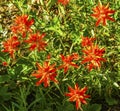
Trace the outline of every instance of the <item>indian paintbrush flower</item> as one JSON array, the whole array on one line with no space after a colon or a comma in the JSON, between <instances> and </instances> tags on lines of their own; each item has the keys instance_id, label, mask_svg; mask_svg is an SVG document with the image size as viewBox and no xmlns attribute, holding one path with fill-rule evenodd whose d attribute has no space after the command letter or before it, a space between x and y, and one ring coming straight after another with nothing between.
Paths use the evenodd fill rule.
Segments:
<instances>
[{"instance_id":1,"label":"indian paintbrush flower","mask_svg":"<svg viewBox=\"0 0 120 111\"><path fill-rule=\"evenodd\" d=\"M83 64L87 63L87 67L90 71L94 68L100 68L102 60L103 61L104 61L106 60L102 57L105 51L105 49L103 48L99 48L98 45L93 45L85 47L82 51L84 54L83 59L81 63Z\"/></svg>"},{"instance_id":2,"label":"indian paintbrush flower","mask_svg":"<svg viewBox=\"0 0 120 111\"><path fill-rule=\"evenodd\" d=\"M82 44L81 42L82 47L89 46L90 46L94 43L92 42L97 38L91 37L92 38L86 37L82 37Z\"/></svg>"},{"instance_id":3,"label":"indian paintbrush flower","mask_svg":"<svg viewBox=\"0 0 120 111\"><path fill-rule=\"evenodd\" d=\"M45 33L44 33L40 35L38 31L37 33L33 34L32 33L29 37L29 39L25 40L25 42L30 44L30 50L35 50L37 47L38 51L44 50L46 45L48 44L43 40L43 39L45 35Z\"/></svg>"},{"instance_id":4,"label":"indian paintbrush flower","mask_svg":"<svg viewBox=\"0 0 120 111\"><path fill-rule=\"evenodd\" d=\"M14 21L14 23L11 27L11 30L13 33L19 35L17 34L21 34L23 38L26 37L27 32L32 32L31 26L33 25L34 21L32 18L30 21L28 15L20 15L22 16L17 16Z\"/></svg>"},{"instance_id":5,"label":"indian paintbrush flower","mask_svg":"<svg viewBox=\"0 0 120 111\"><path fill-rule=\"evenodd\" d=\"M56 71L55 64L50 65L49 61L45 61L43 64L43 66L42 66L38 63L36 63L38 70L34 71L36 72L31 75L35 77L38 79L40 79L40 80L36 82L37 87L38 86L42 83L44 83L45 88L46 87L50 86L50 81L52 81L56 83L58 83L57 79L55 78L57 75Z\"/></svg>"},{"instance_id":6,"label":"indian paintbrush flower","mask_svg":"<svg viewBox=\"0 0 120 111\"><path fill-rule=\"evenodd\" d=\"M75 87L73 88L70 86L69 85L68 90L71 92L64 94L69 97L70 97L69 100L71 102L76 102L76 107L77 111L78 109L82 110L81 105L82 104L87 104L86 100L84 99L91 97L89 95L85 94L87 90L87 87L81 88L80 90L80 86L79 88L78 84L75 84Z\"/></svg>"},{"instance_id":7,"label":"indian paintbrush flower","mask_svg":"<svg viewBox=\"0 0 120 111\"><path fill-rule=\"evenodd\" d=\"M3 67L4 66L8 66L8 63L4 61L5 62L2 62Z\"/></svg>"},{"instance_id":8,"label":"indian paintbrush flower","mask_svg":"<svg viewBox=\"0 0 120 111\"><path fill-rule=\"evenodd\" d=\"M106 25L108 19L109 20L110 20L114 22L116 20L109 16L115 13L115 10L113 10L109 9L109 3L105 6L103 6L100 2L97 7L96 5L95 9L94 7L93 9L94 13L90 15L93 17L97 19L96 26L97 26L102 22L103 25Z\"/></svg>"},{"instance_id":9,"label":"indian paintbrush flower","mask_svg":"<svg viewBox=\"0 0 120 111\"><path fill-rule=\"evenodd\" d=\"M1 51L6 52L8 52L13 59L14 57L14 53L16 52L17 48L20 44L19 39L18 41L18 37L14 36L7 39L7 40L3 42L3 48L5 48Z\"/></svg>"},{"instance_id":10,"label":"indian paintbrush flower","mask_svg":"<svg viewBox=\"0 0 120 111\"><path fill-rule=\"evenodd\" d=\"M66 73L68 70L70 66L72 66L76 68L80 67L72 61L74 60L78 60L79 59L79 55L77 53L73 53L73 54L65 56L61 54L60 56L63 62L63 64L59 66L58 70L59 69L63 68L64 69L64 73Z\"/></svg>"}]
</instances>

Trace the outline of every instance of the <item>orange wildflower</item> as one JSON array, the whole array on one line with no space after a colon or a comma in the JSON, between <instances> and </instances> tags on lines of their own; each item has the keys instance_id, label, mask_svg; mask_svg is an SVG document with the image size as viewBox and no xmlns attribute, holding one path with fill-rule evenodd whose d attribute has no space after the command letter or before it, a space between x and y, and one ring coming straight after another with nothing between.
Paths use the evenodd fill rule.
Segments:
<instances>
[{"instance_id":1,"label":"orange wildflower","mask_svg":"<svg viewBox=\"0 0 120 111\"><path fill-rule=\"evenodd\" d=\"M77 111L78 109L82 110L81 106L82 102L83 104L87 104L86 100L85 99L90 97L90 96L85 94L87 90L87 87L85 87L81 89L79 87L77 83L74 88L73 88L69 86L68 89L70 92L65 94L66 96L70 97L69 100L71 102L76 102L76 107Z\"/></svg>"},{"instance_id":2,"label":"orange wildflower","mask_svg":"<svg viewBox=\"0 0 120 111\"><path fill-rule=\"evenodd\" d=\"M37 48L39 51L42 50L44 50L46 45L48 44L43 40L43 39L45 35L44 33L40 35L39 33L34 33L36 34L31 34L28 40L26 40L24 41L28 43L32 45L30 45L30 50L33 50Z\"/></svg>"},{"instance_id":3,"label":"orange wildflower","mask_svg":"<svg viewBox=\"0 0 120 111\"><path fill-rule=\"evenodd\" d=\"M58 3L60 3L64 5L67 5L69 2L69 0L58 0Z\"/></svg>"},{"instance_id":4,"label":"orange wildflower","mask_svg":"<svg viewBox=\"0 0 120 111\"><path fill-rule=\"evenodd\" d=\"M69 55L65 57L64 55L61 55L61 60L62 58L63 63L60 67L59 65L59 69L64 68L64 72L65 74L68 70L70 66L72 66L76 68L80 67L79 66L73 62L71 61L76 60L80 59L79 58L79 55L76 53L71 54L73 55Z\"/></svg>"},{"instance_id":5,"label":"orange wildflower","mask_svg":"<svg viewBox=\"0 0 120 111\"><path fill-rule=\"evenodd\" d=\"M99 2L98 7L97 5L94 9L93 7L94 14L91 14L91 16L92 16L97 19L98 19L96 23L96 25L97 27L100 23L101 22L104 24L102 25L106 25L107 20L110 20L114 22L116 20L112 18L111 19L110 15L115 13L115 11L110 9L109 8L109 3L105 6L104 6L100 3Z\"/></svg>"},{"instance_id":6,"label":"orange wildflower","mask_svg":"<svg viewBox=\"0 0 120 111\"><path fill-rule=\"evenodd\" d=\"M17 37L16 36L12 36L14 37L9 38L5 41L3 43L4 50L1 51L6 52L8 52L12 58L14 58L14 54L17 48L17 47L20 43Z\"/></svg>"},{"instance_id":7,"label":"orange wildflower","mask_svg":"<svg viewBox=\"0 0 120 111\"><path fill-rule=\"evenodd\" d=\"M6 62L2 62L3 67L4 66L8 66L8 63Z\"/></svg>"},{"instance_id":8,"label":"orange wildflower","mask_svg":"<svg viewBox=\"0 0 120 111\"><path fill-rule=\"evenodd\" d=\"M88 69L91 70L94 68L100 68L101 64L101 61L105 61L104 57L103 59L102 57L105 51L105 49L104 48L100 49L97 45L93 45L91 46L86 47L82 52L84 53L84 54L82 62L82 64L87 63L88 63L87 66Z\"/></svg>"},{"instance_id":9,"label":"orange wildflower","mask_svg":"<svg viewBox=\"0 0 120 111\"><path fill-rule=\"evenodd\" d=\"M37 64L38 70L34 73L31 75L37 78L38 80L39 78L41 79L37 82L36 83L37 86L41 84L43 82L45 87L49 86L50 84L50 80L56 83L58 83L57 79L55 78L57 74L56 71L55 64L51 65L50 66L48 61L45 61L42 67L38 62Z\"/></svg>"},{"instance_id":10,"label":"orange wildflower","mask_svg":"<svg viewBox=\"0 0 120 111\"><path fill-rule=\"evenodd\" d=\"M13 26L11 28L12 32L16 34L22 34L23 39L25 37L27 32L31 32L32 30L31 29L31 25L33 25L34 21L33 19L29 20L28 15L21 15L23 16L19 16L15 18Z\"/></svg>"},{"instance_id":11,"label":"orange wildflower","mask_svg":"<svg viewBox=\"0 0 120 111\"><path fill-rule=\"evenodd\" d=\"M92 37L91 38L87 37L82 37L82 44L81 42L82 46L82 47L89 46L91 46L92 45L94 40L96 39Z\"/></svg>"}]
</instances>

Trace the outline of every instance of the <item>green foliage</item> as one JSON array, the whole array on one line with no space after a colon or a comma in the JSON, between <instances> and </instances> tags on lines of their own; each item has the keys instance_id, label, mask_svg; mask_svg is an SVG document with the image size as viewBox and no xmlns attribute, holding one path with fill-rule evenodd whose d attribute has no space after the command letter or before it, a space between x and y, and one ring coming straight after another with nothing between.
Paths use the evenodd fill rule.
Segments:
<instances>
[{"instance_id":1,"label":"green foliage","mask_svg":"<svg viewBox=\"0 0 120 111\"><path fill-rule=\"evenodd\" d=\"M5 26L0 21L0 85L0 110L3 111L75 111L75 103L69 102L65 96L65 93L68 92L68 86L71 86L76 83L80 84L80 88L87 86L88 88L88 94L90 95L90 99L87 100L87 105L82 104L83 111L100 111L104 110L104 103L107 107L111 107L115 105L119 106L120 102L120 35L120 9L119 11L120 1L118 0L109 0L99 1L106 5L109 1L111 9L116 10L115 14L111 16L115 19L115 22L109 21L106 26L99 25L101 26L96 27L95 24L96 21L91 17L92 12L93 14L92 8L98 4L98 0L84 0L84 2L80 0L72 0L66 5L59 4L56 0L38 0L39 2L38 4L36 0L10 0L9 2L5 1L4 5L12 4L14 6L18 9L17 15L15 12L15 16L26 14L29 16L29 20L33 18L35 23L30 28L35 32L46 33L44 39L47 43L45 50L39 51L36 50L30 51L26 43L22 44L15 53L15 58L10 57L9 53L2 52L3 48L4 48L2 42L7 39ZM44 62L49 54L51 56L50 60L50 64L56 64L57 69L63 62L60 57L61 54L65 55L69 55L73 53L78 53L80 57L75 63L80 67L76 68L71 67L66 74L65 74L63 69L57 71L57 75L56 77L59 82L58 84L51 82L49 87L45 88L43 84L40 84L40 86L35 86L36 79L31 75L37 70L36 63L38 62L42 67ZM104 58L106 58L106 62L102 63L100 69L94 69L90 72L81 62L83 58L83 47L81 46L82 38L83 36L88 37L96 37L95 43L105 48ZM25 39L19 34L19 37L21 41ZM8 30L10 37L13 35L8 28ZM5 66L1 63L6 62L9 64ZM0 20L4 11L0 16ZM26 38L30 37L27 34ZM1 8L3 6L0 2Z\"/></svg>"},{"instance_id":2,"label":"green foliage","mask_svg":"<svg viewBox=\"0 0 120 111\"><path fill-rule=\"evenodd\" d=\"M85 111L101 111L102 107L101 104L91 104L93 105L88 105L88 106L84 108L83 106L83 109Z\"/></svg>"}]
</instances>

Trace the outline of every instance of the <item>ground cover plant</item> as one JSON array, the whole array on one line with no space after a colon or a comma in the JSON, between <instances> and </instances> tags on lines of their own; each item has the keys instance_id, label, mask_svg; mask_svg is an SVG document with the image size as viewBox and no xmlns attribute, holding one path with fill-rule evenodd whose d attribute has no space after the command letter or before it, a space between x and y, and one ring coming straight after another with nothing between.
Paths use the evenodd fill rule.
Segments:
<instances>
[{"instance_id":1,"label":"ground cover plant","mask_svg":"<svg viewBox=\"0 0 120 111\"><path fill-rule=\"evenodd\" d=\"M120 36L119 38L120 30L120 0L83 0L26 0L5 0L0 2L0 111L120 111Z\"/></svg>"}]
</instances>

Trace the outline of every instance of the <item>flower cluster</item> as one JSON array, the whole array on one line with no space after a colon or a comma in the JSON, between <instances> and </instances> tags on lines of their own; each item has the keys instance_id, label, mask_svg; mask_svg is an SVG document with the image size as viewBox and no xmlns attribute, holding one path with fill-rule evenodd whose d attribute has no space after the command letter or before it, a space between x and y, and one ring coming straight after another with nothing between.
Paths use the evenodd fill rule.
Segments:
<instances>
[{"instance_id":1,"label":"flower cluster","mask_svg":"<svg viewBox=\"0 0 120 111\"><path fill-rule=\"evenodd\" d=\"M90 15L98 20L97 21L95 25L98 26L99 26L100 22L101 24L101 21L104 26L107 24L107 20L109 20L115 22L115 21L116 20L109 16L115 13L115 10L113 10L109 9L109 3L105 6L101 4L103 3L99 2L99 3L94 9L93 7L93 11L94 13ZM58 3L61 3L63 5L67 5L70 1L71 0L58 0Z\"/></svg>"},{"instance_id":2,"label":"flower cluster","mask_svg":"<svg viewBox=\"0 0 120 111\"><path fill-rule=\"evenodd\" d=\"M78 60L79 59L79 55L76 53L71 54L73 55L69 55L65 56L61 54L62 55L60 55L63 62L63 63L60 67L59 65L59 69L63 68L64 69L64 73L66 73L68 70L70 66L72 66L76 68L80 67L79 66L73 62L71 61L76 60Z\"/></svg>"},{"instance_id":3,"label":"flower cluster","mask_svg":"<svg viewBox=\"0 0 120 111\"><path fill-rule=\"evenodd\" d=\"M87 90L87 87L85 87L81 89L79 87L77 83L76 83L74 88L73 89L70 85L68 88L68 90L71 92L64 94L69 97L70 97L69 100L69 101L74 102L76 102L76 108L77 110L80 109L82 110L81 105L81 103L86 104L87 104L86 100L85 99L90 97L90 96L85 94Z\"/></svg>"},{"instance_id":4,"label":"flower cluster","mask_svg":"<svg viewBox=\"0 0 120 111\"><path fill-rule=\"evenodd\" d=\"M30 21L28 15L20 15L22 16L17 16L14 21L13 25L11 27L11 31L13 35L13 36L9 38L5 41L3 43L3 52L7 52L9 53L11 58L15 58L15 53L17 50L19 45L19 47L24 47L20 45L26 43L31 46L28 48L33 51L33 50L38 49L38 51L44 50L47 45L46 41L43 40L44 36L45 38L45 33L41 34L39 32L35 33L33 33L33 31L31 27L34 23L34 19L30 19Z\"/></svg>"},{"instance_id":5,"label":"flower cluster","mask_svg":"<svg viewBox=\"0 0 120 111\"><path fill-rule=\"evenodd\" d=\"M81 42L82 47L91 46L96 38L94 37L88 38L90 37L82 37L82 44Z\"/></svg>"},{"instance_id":6,"label":"flower cluster","mask_svg":"<svg viewBox=\"0 0 120 111\"><path fill-rule=\"evenodd\" d=\"M21 15L23 16L19 16L15 18L14 23L11 27L11 31L15 34L18 34L16 35L20 34L23 36L21 37L26 37L26 33L28 32L32 32L31 27L34 23L34 21L32 18L30 21L28 15Z\"/></svg>"},{"instance_id":7,"label":"flower cluster","mask_svg":"<svg viewBox=\"0 0 120 111\"><path fill-rule=\"evenodd\" d=\"M43 64L43 65L42 67L39 63L35 63L37 64L38 70L34 73L31 75L37 78L41 78L36 84L37 86L41 84L43 82L45 87L50 86L50 80L56 83L58 83L57 79L55 78L57 74L56 71L55 64L50 65L49 61L45 61Z\"/></svg>"},{"instance_id":8,"label":"flower cluster","mask_svg":"<svg viewBox=\"0 0 120 111\"><path fill-rule=\"evenodd\" d=\"M84 54L83 59L81 63L83 64L87 63L87 67L90 71L94 68L100 68L101 64L101 61L105 61L106 60L102 57L105 51L105 49L103 48L98 48L100 47L92 42L96 39L94 38L90 37L92 38L84 37L82 39L82 45L84 49L82 51Z\"/></svg>"},{"instance_id":9,"label":"flower cluster","mask_svg":"<svg viewBox=\"0 0 120 111\"><path fill-rule=\"evenodd\" d=\"M14 59L16 54L15 54L19 49L19 54L23 46L27 45L28 50L33 51L35 50L40 51L44 50L45 52L45 47L47 46L47 42L44 39L46 34L44 33L37 32L33 31L32 27L34 24L34 19L30 19L28 15L22 15L16 17L12 26L11 27L11 31L13 35L3 42L3 48L2 52L7 52L13 60ZM47 57L47 60L44 61L42 66L40 63L36 62L37 70L33 71L34 72L30 75L37 79L36 85L38 86L43 83L44 85L44 87L46 87L50 86L50 82L59 83L58 79L57 78L57 71L60 69L64 69L64 73L67 73L70 68L79 68L79 65L74 61L78 61L80 58L78 53L74 53L66 55L60 54L61 63L56 69L56 63L52 64L50 64L50 56ZM90 71L93 69L98 68L99 70L101 66L101 62L105 62L106 61L105 58L103 58L105 52L105 48L101 48L96 44L93 42L97 39L94 37L82 37L82 43L81 41L82 51L83 54L81 64L85 64L87 69ZM81 104L87 104L86 100L85 99L90 97L89 95L85 94L87 90L87 87L79 88L78 84L75 84L75 87L73 88L70 86L68 87L69 93L64 94L69 97L69 101L74 102L76 102L76 110L81 109L82 111ZM109 4L108 4L105 6L103 6L100 2L94 9L93 7L94 14L90 15L93 17L97 19L96 26L100 26L99 25L102 21L103 25L106 25L107 20L115 21L114 19L109 16L110 15L114 13L115 13L115 11L109 9ZM68 4L70 0L58 0L58 3L60 3L64 5L66 5ZM4 66L8 66L8 63L4 61L2 64Z\"/></svg>"},{"instance_id":10,"label":"flower cluster","mask_svg":"<svg viewBox=\"0 0 120 111\"><path fill-rule=\"evenodd\" d=\"M6 52L8 52L13 59L15 57L14 54L17 49L17 45L18 47L20 44L20 43L17 36L13 36L9 38L5 41L3 43L4 50L1 51Z\"/></svg>"},{"instance_id":11,"label":"flower cluster","mask_svg":"<svg viewBox=\"0 0 120 111\"><path fill-rule=\"evenodd\" d=\"M90 15L93 17L97 19L98 19L96 23L96 26L98 26L102 21L103 25L106 25L107 20L110 20L114 22L116 20L112 18L108 15L114 14L115 12L115 10L113 10L109 9L109 3L105 6L103 6L100 2L97 7L96 5L95 9L94 7L93 9L94 13Z\"/></svg>"},{"instance_id":12,"label":"flower cluster","mask_svg":"<svg viewBox=\"0 0 120 111\"><path fill-rule=\"evenodd\" d=\"M41 78L40 79L36 84L37 86L41 84L43 82L45 87L50 86L50 80L56 83L58 83L58 81L54 78L57 76L57 72L56 71L62 68L64 69L64 73L66 73L70 67L71 66L75 67L76 68L80 67L73 62L71 61L76 60L78 60L79 56L77 53L72 53L74 54L68 55L66 57L62 55L61 54L61 58L63 62L64 63L57 68L55 68L55 65L57 64L50 65L50 55L47 56L47 60L45 61L44 62L42 67L39 63L36 63L38 68L38 70L32 73L32 76L36 77L37 79Z\"/></svg>"},{"instance_id":13,"label":"flower cluster","mask_svg":"<svg viewBox=\"0 0 120 111\"><path fill-rule=\"evenodd\" d=\"M30 44L30 50L33 50L37 48L39 51L42 50L44 50L46 45L48 44L42 39L46 36L45 35L44 33L40 35L39 32L38 33L32 34L30 35L29 39L25 40L25 42Z\"/></svg>"},{"instance_id":14,"label":"flower cluster","mask_svg":"<svg viewBox=\"0 0 120 111\"><path fill-rule=\"evenodd\" d=\"M32 76L36 77L37 79L41 79L37 81L36 84L38 86L42 83L44 83L45 88L46 87L50 86L50 81L53 81L54 83L58 83L58 80L56 79L57 73L57 68L55 68L56 64L54 64L50 65L50 61L47 61L50 60L51 59L48 59L48 60L44 61L43 66L42 66L38 63L36 63L38 70L34 70L36 71L32 73ZM86 100L85 99L90 97L89 95L85 94L87 90L87 87L85 87L81 89L79 87L77 83L75 86L75 88L73 88L69 86L68 88L70 92L65 94L65 96L71 97L69 99L69 101L74 102L76 102L76 107L77 111L79 109L81 109L82 111L81 104L87 104ZM72 58L77 59L78 59L78 55L77 54L73 54L73 55L66 56L71 58L74 59ZM69 61L72 59L68 59L68 64L69 62Z\"/></svg>"}]
</instances>

